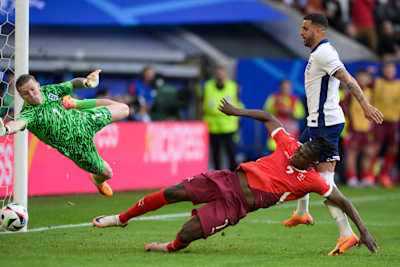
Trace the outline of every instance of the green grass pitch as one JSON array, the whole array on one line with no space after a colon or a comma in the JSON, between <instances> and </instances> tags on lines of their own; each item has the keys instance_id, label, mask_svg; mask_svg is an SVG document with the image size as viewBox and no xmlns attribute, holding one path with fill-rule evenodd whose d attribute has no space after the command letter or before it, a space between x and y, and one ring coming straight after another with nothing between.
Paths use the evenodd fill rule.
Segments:
<instances>
[{"instance_id":1,"label":"green grass pitch","mask_svg":"<svg viewBox=\"0 0 400 267\"><path fill-rule=\"evenodd\" d=\"M281 222L292 214L296 203L292 201L280 206L251 213L236 226L230 227L206 240L200 240L192 243L188 248L176 253L166 254L144 252L144 245L154 240L165 242L173 239L181 226L189 217L181 213L188 213L192 208L192 203L183 203L166 206L157 211L149 213L143 216L178 214L177 216L160 219L133 221L125 228L95 229L87 224L96 216L119 213L128 208L144 195L153 191L117 192L112 199L97 195L74 195L35 197L29 198L29 229L45 228L50 226L71 225L87 223L82 226L12 234L0 234L0 253L3 266L203 266L364 266L400 266L400 188L390 189L375 188L369 189L351 189L343 187L342 191L355 204L368 228L380 247L378 253L372 256L364 245L360 250L352 248L343 255L334 257L326 256L336 243L338 234L336 226L330 217L326 208L322 205L320 196L312 194L310 211L316 221L314 226L301 226L289 229L282 226Z\"/></svg>"}]
</instances>

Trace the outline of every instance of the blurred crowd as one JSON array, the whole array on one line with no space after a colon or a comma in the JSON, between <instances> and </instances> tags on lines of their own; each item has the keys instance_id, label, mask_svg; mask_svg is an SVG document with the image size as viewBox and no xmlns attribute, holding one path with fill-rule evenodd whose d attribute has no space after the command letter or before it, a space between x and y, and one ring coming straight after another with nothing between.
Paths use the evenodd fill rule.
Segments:
<instances>
[{"instance_id":1,"label":"blurred crowd","mask_svg":"<svg viewBox=\"0 0 400 267\"><path fill-rule=\"evenodd\" d=\"M329 21L329 25L339 31L345 34L350 38L359 41L368 47L384 60L400 60L400 0L328 0L324 1L320 0L282 0L280 1L295 8L306 14L318 12L326 15Z\"/></svg>"},{"instance_id":2,"label":"blurred crowd","mask_svg":"<svg viewBox=\"0 0 400 267\"><path fill-rule=\"evenodd\" d=\"M345 112L347 121L347 129L343 136L343 145L345 149L345 174L348 185L353 187L364 186L372 186L377 183L385 187L389 188L399 181L399 169L396 160L398 153L399 144L398 140L399 134L400 104L400 80L396 79L396 67L394 63L385 61L382 65L379 75L374 79L374 68L361 68L357 70L356 79L366 95L370 100L384 115L384 120L382 124L378 125L370 122L363 117L360 106L356 100L348 94L343 96L342 107Z\"/></svg>"},{"instance_id":3,"label":"blurred crowd","mask_svg":"<svg viewBox=\"0 0 400 267\"><path fill-rule=\"evenodd\" d=\"M379 185L389 188L400 182L399 162L400 100L400 80L396 79L397 69L393 62L388 61L382 64L381 70L371 67L357 69L355 76L365 95L384 115L384 121L380 126L367 120L363 115L362 109L357 100L352 96L350 92L341 90L341 104L346 116L346 127L341 136L342 140L340 149L342 161L338 168L338 177L350 187L369 187ZM292 93L290 80L283 79L276 93L269 95L263 108L279 118L290 133L297 137L301 131L301 126L305 116L304 106L298 97ZM272 139L268 139L266 146L269 152L274 151L275 147Z\"/></svg>"}]
</instances>

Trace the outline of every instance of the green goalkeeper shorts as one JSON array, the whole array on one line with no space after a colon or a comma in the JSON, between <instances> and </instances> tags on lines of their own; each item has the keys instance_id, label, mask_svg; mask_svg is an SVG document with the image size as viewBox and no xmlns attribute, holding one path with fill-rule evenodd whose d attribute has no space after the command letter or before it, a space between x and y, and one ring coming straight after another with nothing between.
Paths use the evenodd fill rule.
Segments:
<instances>
[{"instance_id":1,"label":"green goalkeeper shorts","mask_svg":"<svg viewBox=\"0 0 400 267\"><path fill-rule=\"evenodd\" d=\"M60 151L69 158L82 169L93 174L100 174L103 170L105 166L105 163L98 153L96 146L93 139L96 133L111 122L111 113L106 107L102 106L89 109L85 109L81 111L83 117L81 127L78 127L74 142L68 146L68 150L64 152Z\"/></svg>"}]
</instances>

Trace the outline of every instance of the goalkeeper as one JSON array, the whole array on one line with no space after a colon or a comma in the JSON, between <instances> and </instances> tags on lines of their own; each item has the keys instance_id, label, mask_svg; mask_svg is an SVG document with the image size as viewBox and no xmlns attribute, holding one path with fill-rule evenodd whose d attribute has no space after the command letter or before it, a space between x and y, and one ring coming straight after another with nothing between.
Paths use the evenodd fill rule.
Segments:
<instances>
[{"instance_id":1,"label":"goalkeeper","mask_svg":"<svg viewBox=\"0 0 400 267\"><path fill-rule=\"evenodd\" d=\"M35 135L43 142L55 148L62 154L69 158L82 169L90 173L90 178L101 194L111 197L113 193L111 188L106 181L111 178L113 174L110 165L99 156L98 152L93 139L95 133L112 122L118 121L128 116L129 112L129 107L125 104L120 103L107 99L92 99L84 102L85 105L83 110L74 109L66 110L62 104L62 97L71 94L74 90L82 88L93 88L98 86L100 69L88 74L87 78L75 78L67 82L42 86L37 82L34 76L26 74L20 76L16 82L16 88L20 95L24 99L24 103L21 113L21 117L14 121L10 121L6 126L0 118L0 136L13 134L26 128Z\"/></svg>"}]
</instances>

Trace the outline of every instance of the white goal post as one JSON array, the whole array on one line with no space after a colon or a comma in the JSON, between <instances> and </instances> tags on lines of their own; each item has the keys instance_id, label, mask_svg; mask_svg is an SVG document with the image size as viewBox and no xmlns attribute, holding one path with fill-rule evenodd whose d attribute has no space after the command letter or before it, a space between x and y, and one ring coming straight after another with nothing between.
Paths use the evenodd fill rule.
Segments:
<instances>
[{"instance_id":1,"label":"white goal post","mask_svg":"<svg viewBox=\"0 0 400 267\"><path fill-rule=\"evenodd\" d=\"M29 0L15 0L15 50L14 54L15 58L15 79L17 79L20 75L28 73L29 69ZM22 205L26 208L28 208L28 203L27 198L28 192L27 188L28 184L28 138L27 129L16 134L14 138L14 196L13 201ZM15 94L14 107L15 117L18 117L24 102L17 92ZM22 231L27 231L27 227L23 227Z\"/></svg>"}]
</instances>

